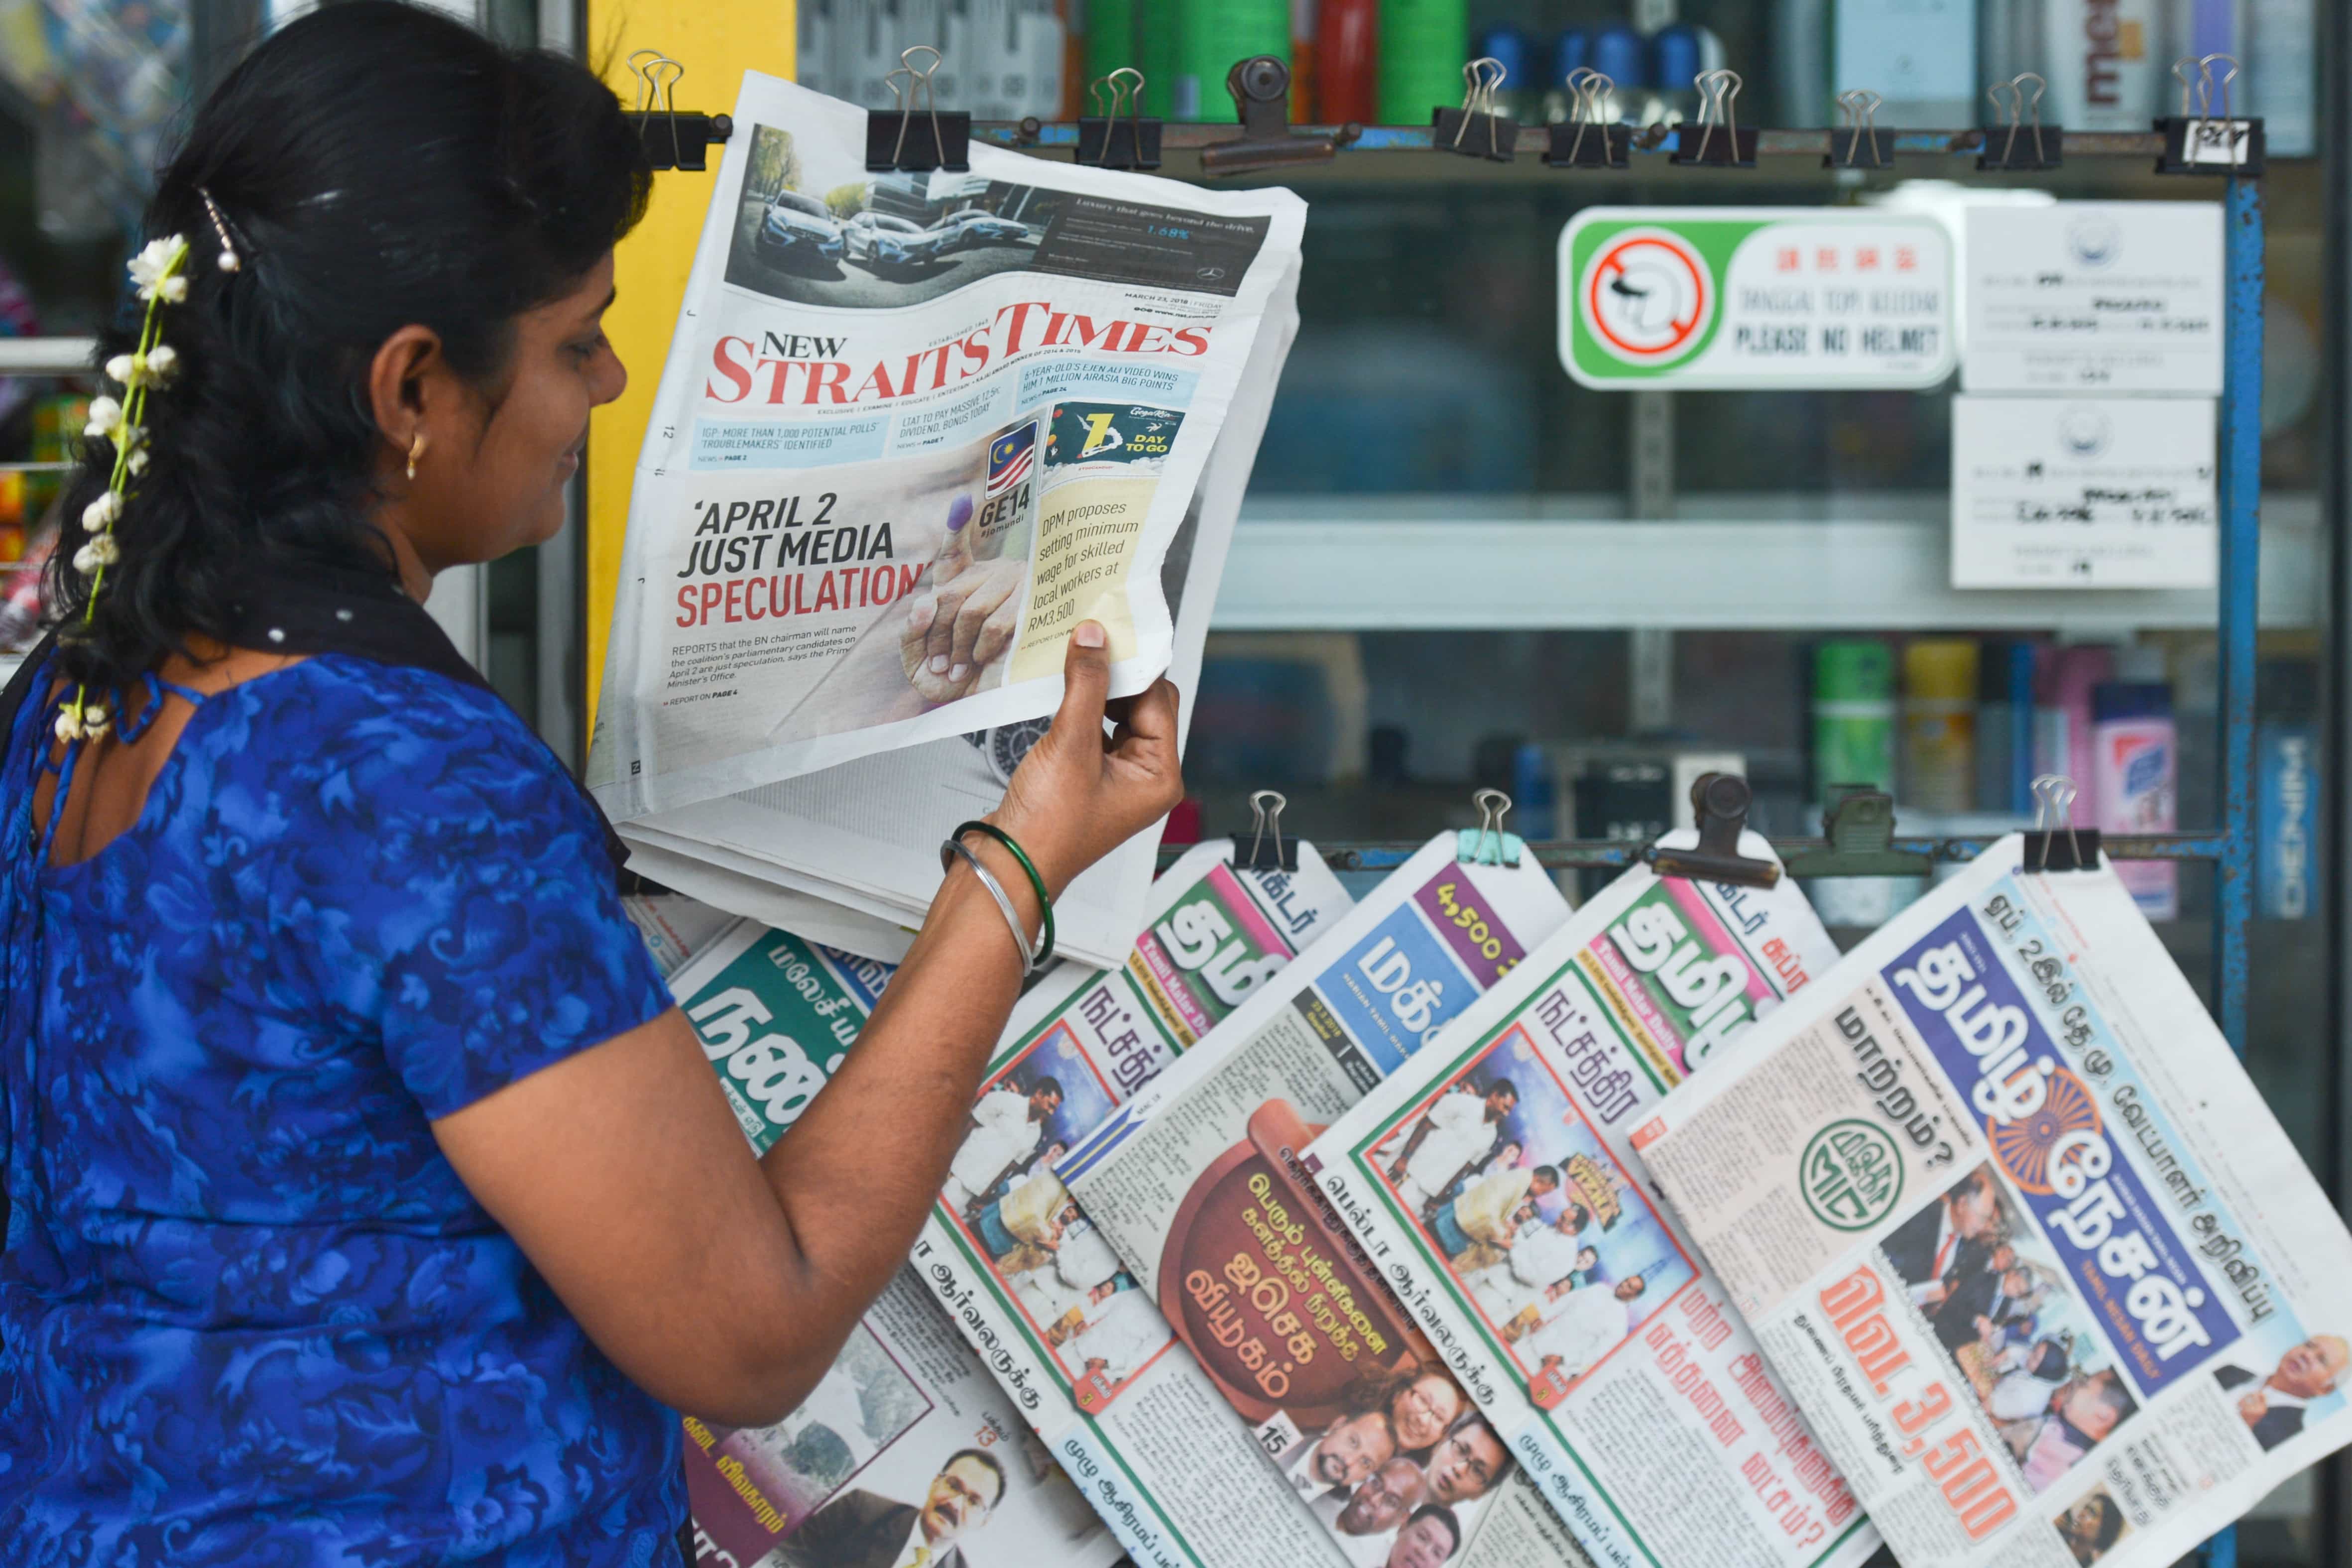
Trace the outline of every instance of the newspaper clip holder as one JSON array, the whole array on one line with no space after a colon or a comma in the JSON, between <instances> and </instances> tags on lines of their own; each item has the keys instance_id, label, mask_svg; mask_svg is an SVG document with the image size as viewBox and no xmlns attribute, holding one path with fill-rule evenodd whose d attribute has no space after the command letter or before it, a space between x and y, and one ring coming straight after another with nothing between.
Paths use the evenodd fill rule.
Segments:
<instances>
[{"instance_id":1,"label":"newspaper clip holder","mask_svg":"<svg viewBox=\"0 0 2352 1568\"><path fill-rule=\"evenodd\" d=\"M1838 94L1836 100L1848 123L1830 132L1830 152L1823 157L1824 169L1889 169L1894 165L1895 134L1876 128L1874 116L1883 100L1880 95L1868 89L1850 89Z\"/></svg>"},{"instance_id":2,"label":"newspaper clip holder","mask_svg":"<svg viewBox=\"0 0 2352 1568\"><path fill-rule=\"evenodd\" d=\"M1478 790L1472 798L1480 814L1480 826L1458 831L1455 861L1462 864L1498 865L1515 868L1520 865L1527 847L1519 836L1504 831L1500 824L1512 808L1512 798L1503 791L1490 787Z\"/></svg>"},{"instance_id":3,"label":"newspaper clip holder","mask_svg":"<svg viewBox=\"0 0 2352 1568\"><path fill-rule=\"evenodd\" d=\"M2229 86L2239 73L2238 60L2227 54L2210 54L2193 59L2183 58L2171 69L2181 87L2179 114L2154 121L2165 142L2155 169L2159 174L2188 175L2259 176L2264 170L2264 131L2263 119L2231 116ZM2213 72L2217 63L2227 67L2217 80ZM2197 98L2191 108L2192 86Z\"/></svg>"},{"instance_id":4,"label":"newspaper clip holder","mask_svg":"<svg viewBox=\"0 0 2352 1568\"><path fill-rule=\"evenodd\" d=\"M933 46L917 45L901 51L901 66L886 76L898 108L867 112L865 167L870 173L927 173L937 170L969 171L970 112L938 110L933 78L944 57ZM929 64L918 67L913 58L919 54L930 56Z\"/></svg>"},{"instance_id":5,"label":"newspaper clip holder","mask_svg":"<svg viewBox=\"0 0 2352 1568\"><path fill-rule=\"evenodd\" d=\"M1747 780L1732 773L1707 773L1695 781L1690 793L1699 843L1693 848L1671 848L1654 844L1643 857L1659 876L1769 889L1777 884L1783 873L1780 865L1740 854L1739 837L1745 829L1752 796Z\"/></svg>"},{"instance_id":6,"label":"newspaper clip holder","mask_svg":"<svg viewBox=\"0 0 2352 1568\"><path fill-rule=\"evenodd\" d=\"M1500 111L1496 95L1507 76L1507 68L1493 57L1481 57L1462 68L1466 89L1460 109L1436 108L1433 112L1432 147L1434 151L1506 163L1514 161L1519 128L1516 121Z\"/></svg>"},{"instance_id":7,"label":"newspaper clip holder","mask_svg":"<svg viewBox=\"0 0 2352 1568\"><path fill-rule=\"evenodd\" d=\"M729 142L733 128L730 115L677 110L674 89L685 72L682 65L658 51L650 48L635 51L627 59L628 68L639 85L635 110L623 112L625 121L635 130L651 170L707 171L707 147Z\"/></svg>"},{"instance_id":8,"label":"newspaper clip holder","mask_svg":"<svg viewBox=\"0 0 2352 1568\"><path fill-rule=\"evenodd\" d=\"M1982 148L1976 165L1979 171L2032 172L2059 167L2063 160L2063 127L2042 124L2039 107L2048 84L2039 73L2022 72L2005 83L1996 82L1986 93L1995 109L2007 116L2005 124L1982 129ZM2031 97L2027 97L2027 83L2032 84Z\"/></svg>"},{"instance_id":9,"label":"newspaper clip holder","mask_svg":"<svg viewBox=\"0 0 2352 1568\"><path fill-rule=\"evenodd\" d=\"M1287 802L1286 796L1273 789L1254 792L1250 798L1254 815L1254 826L1245 853L1241 834L1232 835L1234 848L1231 863L1235 870L1296 872L1298 868L1298 839L1280 833L1279 817Z\"/></svg>"},{"instance_id":10,"label":"newspaper clip holder","mask_svg":"<svg viewBox=\"0 0 2352 1568\"><path fill-rule=\"evenodd\" d=\"M1134 67L1121 67L1087 84L1088 98L1098 112L1078 118L1077 164L1112 170L1156 170L1161 166L1162 120L1139 114L1139 96L1147 78Z\"/></svg>"},{"instance_id":11,"label":"newspaper clip holder","mask_svg":"<svg viewBox=\"0 0 2352 1568\"><path fill-rule=\"evenodd\" d=\"M1824 846L1790 853L1782 864L1791 877L1874 876L1922 877L1933 873L1933 857L1894 850L1895 803L1888 793L1865 784L1834 784L1828 786L1823 822Z\"/></svg>"},{"instance_id":12,"label":"newspaper clip holder","mask_svg":"<svg viewBox=\"0 0 2352 1568\"><path fill-rule=\"evenodd\" d=\"M2021 869L2037 874L2098 870L2101 866L2100 833L2096 827L2075 827L2070 809L2078 791L2071 778L2055 773L2038 776L2032 784L2036 802L2035 828L2024 834Z\"/></svg>"},{"instance_id":13,"label":"newspaper clip holder","mask_svg":"<svg viewBox=\"0 0 2352 1568\"><path fill-rule=\"evenodd\" d=\"M1758 132L1754 130L1741 131L1736 120L1736 100L1744 86L1738 74L1725 68L1700 72L1693 79L1701 95L1697 125L1685 122L1676 128L1670 163L1752 169L1756 164Z\"/></svg>"},{"instance_id":14,"label":"newspaper clip holder","mask_svg":"<svg viewBox=\"0 0 2352 1568\"><path fill-rule=\"evenodd\" d=\"M1227 74L1226 88L1235 105L1242 130L1239 136L1202 146L1200 158L1203 173L1221 174L1334 160L1342 140L1353 140L1354 127L1339 132L1291 132L1289 121L1290 68L1276 56L1261 55L1236 62Z\"/></svg>"},{"instance_id":15,"label":"newspaper clip holder","mask_svg":"<svg viewBox=\"0 0 2352 1568\"><path fill-rule=\"evenodd\" d=\"M1569 121L1547 126L1549 143L1542 161L1552 168L1626 170L1629 166L1633 128L1609 121L1607 109L1613 103L1616 86L1612 78L1589 67L1577 67L1564 80L1570 96L1571 113Z\"/></svg>"}]
</instances>

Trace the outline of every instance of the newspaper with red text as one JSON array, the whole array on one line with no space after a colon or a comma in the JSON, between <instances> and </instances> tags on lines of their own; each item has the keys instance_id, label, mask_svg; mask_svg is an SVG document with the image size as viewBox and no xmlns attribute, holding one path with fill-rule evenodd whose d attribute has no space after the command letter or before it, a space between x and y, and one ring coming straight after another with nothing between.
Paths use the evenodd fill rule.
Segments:
<instances>
[{"instance_id":1,"label":"newspaper with red text","mask_svg":"<svg viewBox=\"0 0 2352 1568\"><path fill-rule=\"evenodd\" d=\"M1738 1052L1675 1091L1633 1134L1636 1148L1813 1429L1906 1568L2154 1568L2173 1563L2294 1472L2352 1439L2345 1394L2352 1320L2352 1239L2114 870L2027 870L2023 837L2012 835L1915 903L1759 1025Z\"/></svg>"},{"instance_id":2,"label":"newspaper with red text","mask_svg":"<svg viewBox=\"0 0 2352 1568\"><path fill-rule=\"evenodd\" d=\"M1393 1297L1403 1305L1595 1563L1613 1568L1836 1568L1865 1560L1879 1540L1672 1215L1653 1191L1630 1136L1669 1089L1709 1064L1736 1058L1765 1017L1835 963L1838 952L1797 887L1785 878L1768 889L1659 877L1643 866L1622 874L1310 1147L1307 1163ZM1741 852L1767 860L1769 845L1749 833Z\"/></svg>"},{"instance_id":3,"label":"newspaper with red text","mask_svg":"<svg viewBox=\"0 0 2352 1568\"><path fill-rule=\"evenodd\" d=\"M773 78L747 73L635 478L587 781L651 877L717 905L894 961L937 886L937 844L957 821L986 812L1058 699L1067 634L1083 619L1108 628L1117 696L1172 670L1189 686L1249 468L1293 331L1303 203L1281 189L1221 192L973 145L970 171L875 174L865 168L866 112ZM1064 951L1099 964L1117 963L1139 918L1151 841L1145 837L1073 885L1058 911Z\"/></svg>"}]
</instances>

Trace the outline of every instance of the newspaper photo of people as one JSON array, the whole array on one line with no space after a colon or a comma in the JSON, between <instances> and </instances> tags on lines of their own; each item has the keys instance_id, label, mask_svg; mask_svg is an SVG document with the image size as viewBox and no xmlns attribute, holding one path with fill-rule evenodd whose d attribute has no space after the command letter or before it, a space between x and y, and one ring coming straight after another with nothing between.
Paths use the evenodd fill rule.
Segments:
<instances>
[{"instance_id":1,"label":"newspaper photo of people","mask_svg":"<svg viewBox=\"0 0 2352 1568\"><path fill-rule=\"evenodd\" d=\"M1533 1046L1523 1027L1514 1026L1444 1087L1420 1115L1402 1124L1373 1154L1376 1168L1512 1356L1539 1406L1552 1405L1696 1276L1695 1267Z\"/></svg>"},{"instance_id":2,"label":"newspaper photo of people","mask_svg":"<svg viewBox=\"0 0 2352 1568\"><path fill-rule=\"evenodd\" d=\"M2130 1525L2124 1509L2104 1486L2084 1495L2053 1521L2063 1544L2078 1568L2085 1568L2100 1561L2115 1544L2129 1532Z\"/></svg>"},{"instance_id":3,"label":"newspaper photo of people","mask_svg":"<svg viewBox=\"0 0 2352 1568\"><path fill-rule=\"evenodd\" d=\"M2060 1480L2082 1458L2137 1411L2137 1400L2101 1343L2053 1252L2024 1220L1989 1163L1972 1169L1941 1197L1883 1238L1881 1252L1928 1329L2002 1438L2030 1489L2038 1495Z\"/></svg>"},{"instance_id":4,"label":"newspaper photo of people","mask_svg":"<svg viewBox=\"0 0 2352 1568\"><path fill-rule=\"evenodd\" d=\"M871 174L819 138L799 136L781 126L755 125L726 269L727 282L794 303L843 307L887 307L924 302L979 280L1031 264L1045 228L1062 208L1063 194L954 172Z\"/></svg>"},{"instance_id":5,"label":"newspaper photo of people","mask_svg":"<svg viewBox=\"0 0 2352 1568\"><path fill-rule=\"evenodd\" d=\"M2309 1422L2322 1421L2345 1406L2344 1385L2352 1353L2341 1333L2316 1333L2280 1347L2277 1340L2301 1331L2292 1327L2268 1335L2252 1335L2238 1347L2233 1360L2216 1368L2213 1374L2258 1446L2266 1452L2299 1436Z\"/></svg>"},{"instance_id":6,"label":"newspaper photo of people","mask_svg":"<svg viewBox=\"0 0 2352 1568\"><path fill-rule=\"evenodd\" d=\"M1066 1023L1059 1023L983 1086L942 1192L942 1205L1023 1312L1086 1408L1098 1411L1145 1370L1172 1341L1166 1326L1100 1232L1080 1213L1054 1168L1080 1131L1100 1123L1118 1104Z\"/></svg>"},{"instance_id":7,"label":"newspaper photo of people","mask_svg":"<svg viewBox=\"0 0 2352 1568\"><path fill-rule=\"evenodd\" d=\"M1357 1568L1443 1563L1472 1531L1482 1504L1510 1473L1512 1463L1499 1436L1476 1414L1448 1372L1432 1363L1365 1380L1344 1411L1320 1432L1307 1435L1278 1460L1285 1477ZM1426 1556L1439 1544L1430 1527L1412 1528L1427 1515L1443 1521L1444 1551Z\"/></svg>"}]
</instances>

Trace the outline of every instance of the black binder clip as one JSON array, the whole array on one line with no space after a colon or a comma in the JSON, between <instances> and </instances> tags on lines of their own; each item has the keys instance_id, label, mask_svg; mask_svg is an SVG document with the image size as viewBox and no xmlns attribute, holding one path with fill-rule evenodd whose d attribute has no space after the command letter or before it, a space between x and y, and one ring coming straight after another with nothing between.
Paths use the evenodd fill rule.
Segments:
<instances>
[{"instance_id":1,"label":"black binder clip","mask_svg":"<svg viewBox=\"0 0 2352 1568\"><path fill-rule=\"evenodd\" d=\"M2095 828L2076 828L2072 820L2071 807L2078 791L2074 782L2063 774L2042 774L2032 782L2037 808L2034 829L2024 834L2021 869L2040 873L2097 870L2101 864L2100 832Z\"/></svg>"},{"instance_id":2,"label":"black binder clip","mask_svg":"<svg viewBox=\"0 0 2352 1568\"><path fill-rule=\"evenodd\" d=\"M656 49L641 49L630 55L627 66L639 83L636 108L624 118L636 129L650 169L699 172L707 170L706 148L710 144L726 142L732 134L730 116L677 111L675 106L674 89L685 68Z\"/></svg>"},{"instance_id":3,"label":"black binder clip","mask_svg":"<svg viewBox=\"0 0 2352 1568\"><path fill-rule=\"evenodd\" d=\"M1700 72L1693 79L1701 94L1697 126L1684 124L1676 128L1670 162L1675 164L1747 168L1755 167L1758 134L1755 130L1740 131L1736 120L1736 100L1744 86L1738 74L1725 68Z\"/></svg>"},{"instance_id":4,"label":"black binder clip","mask_svg":"<svg viewBox=\"0 0 2352 1568\"><path fill-rule=\"evenodd\" d=\"M1824 846L1787 855L1783 868L1791 877L1871 876L1920 877L1933 874L1934 857L1893 849L1895 808L1891 795L1872 786L1851 784L1828 784L1823 819Z\"/></svg>"},{"instance_id":5,"label":"black binder clip","mask_svg":"<svg viewBox=\"0 0 2352 1568\"><path fill-rule=\"evenodd\" d=\"M2007 124L1982 130L1983 145L1976 167L1980 171L2028 172L2059 167L2063 162L2063 127L2043 125L2038 109L2046 89L2046 80L2037 73L2022 72L2005 83L1996 83L1986 92L1996 110L2007 113ZM2032 83L2031 98L2027 97L2027 83Z\"/></svg>"},{"instance_id":6,"label":"black binder clip","mask_svg":"<svg viewBox=\"0 0 2352 1568\"><path fill-rule=\"evenodd\" d=\"M1460 109L1437 108L1433 111L1433 150L1508 163L1515 156L1519 128L1516 121L1500 112L1496 95L1508 74L1502 63L1490 56L1471 60L1462 68L1466 89Z\"/></svg>"},{"instance_id":7,"label":"black binder clip","mask_svg":"<svg viewBox=\"0 0 2352 1568\"><path fill-rule=\"evenodd\" d=\"M1622 170L1628 168L1633 129L1615 121L1615 84L1612 77L1588 67L1579 67L1569 74L1564 84L1570 94L1570 120L1547 127L1549 144L1543 159L1547 165L1557 168L1594 168Z\"/></svg>"},{"instance_id":8,"label":"black binder clip","mask_svg":"<svg viewBox=\"0 0 2352 1568\"><path fill-rule=\"evenodd\" d=\"M1746 780L1734 774L1708 773L1695 781L1690 791L1699 841L1694 848L1671 848L1653 844L1644 857L1657 875L1769 889L1779 883L1782 868L1772 861L1745 856L1739 852L1739 837L1745 829L1752 795Z\"/></svg>"},{"instance_id":9,"label":"black binder clip","mask_svg":"<svg viewBox=\"0 0 2352 1568\"><path fill-rule=\"evenodd\" d=\"M937 47L919 44L901 52L901 66L886 76L898 107L892 111L870 111L866 121L866 169L869 172L927 173L935 170L969 171L970 112L938 110L932 78L944 58ZM919 68L912 58L919 53L930 57L928 64Z\"/></svg>"},{"instance_id":10,"label":"black binder clip","mask_svg":"<svg viewBox=\"0 0 2352 1568\"><path fill-rule=\"evenodd\" d=\"M1831 132L1831 151L1823 159L1824 169L1888 169L1894 163L1894 133L1878 130L1874 121L1875 111L1884 101L1879 95L1867 89L1851 89L1838 94L1836 100L1848 123Z\"/></svg>"},{"instance_id":11,"label":"black binder clip","mask_svg":"<svg viewBox=\"0 0 2352 1568\"><path fill-rule=\"evenodd\" d=\"M2171 68L2181 84L2180 114L2154 123L2165 141L2156 172L2164 174L2255 176L2264 172L2264 122L2259 118L2231 118L2229 86L2240 70L2237 60L2226 54L2210 54L2194 60L2183 58ZM2194 111L2191 107L2191 67L2196 70ZM2213 71L2217 62L2227 68L2217 82Z\"/></svg>"},{"instance_id":12,"label":"black binder clip","mask_svg":"<svg viewBox=\"0 0 2352 1568\"><path fill-rule=\"evenodd\" d=\"M1255 825L1246 856L1243 850L1241 835L1233 835L1234 851L1232 865L1238 870L1297 872L1298 839L1280 834L1279 818L1287 798L1275 790L1259 790L1250 795Z\"/></svg>"},{"instance_id":13,"label":"black binder clip","mask_svg":"<svg viewBox=\"0 0 2352 1568\"><path fill-rule=\"evenodd\" d=\"M1139 110L1140 91L1147 79L1134 67L1121 67L1088 84L1088 96L1097 113L1079 118L1077 163L1101 168L1122 170L1156 170L1161 166L1162 120L1140 116Z\"/></svg>"},{"instance_id":14,"label":"black binder clip","mask_svg":"<svg viewBox=\"0 0 2352 1568\"><path fill-rule=\"evenodd\" d=\"M1262 55L1237 62L1229 71L1225 84L1236 108L1242 129L1241 136L1202 146L1200 158L1204 174L1231 174L1335 159L1341 138L1329 132L1292 133L1289 125L1289 67L1275 56Z\"/></svg>"}]
</instances>

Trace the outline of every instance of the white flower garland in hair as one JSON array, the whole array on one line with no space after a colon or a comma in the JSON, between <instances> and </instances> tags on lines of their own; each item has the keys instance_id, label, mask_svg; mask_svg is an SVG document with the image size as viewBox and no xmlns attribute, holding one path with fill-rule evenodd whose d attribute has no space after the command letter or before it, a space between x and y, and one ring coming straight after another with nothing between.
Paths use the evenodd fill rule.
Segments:
<instances>
[{"instance_id":1,"label":"white flower garland in hair","mask_svg":"<svg viewBox=\"0 0 2352 1568\"><path fill-rule=\"evenodd\" d=\"M81 521L89 538L73 556L73 567L90 579L82 624L89 626L108 569L121 559L114 529L123 513L131 480L146 470L148 457L142 417L148 391L167 384L178 369L177 353L161 339L161 308L186 300L189 282L182 270L190 250L184 237L174 235L152 241L127 263L131 279L147 309L136 351L110 358L104 368L106 375L125 388L121 399L102 395L91 400L85 437L111 441L117 454L107 490L86 506ZM111 720L104 706L93 705L86 684L78 684L73 698L62 704L54 728L58 740L66 743L103 736Z\"/></svg>"}]
</instances>

